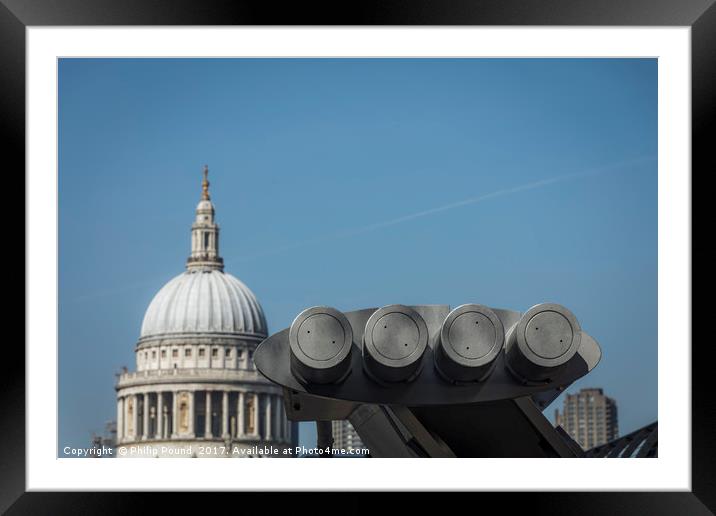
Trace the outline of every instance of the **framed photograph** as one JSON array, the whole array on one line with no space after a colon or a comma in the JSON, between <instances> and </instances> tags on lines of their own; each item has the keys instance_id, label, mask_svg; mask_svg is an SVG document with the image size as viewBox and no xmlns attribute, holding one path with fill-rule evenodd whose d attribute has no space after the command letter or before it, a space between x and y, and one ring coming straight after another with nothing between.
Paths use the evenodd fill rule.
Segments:
<instances>
[{"instance_id":1,"label":"framed photograph","mask_svg":"<svg viewBox=\"0 0 716 516\"><path fill-rule=\"evenodd\" d=\"M93 512L113 507L123 513L143 507L142 491L397 491L526 492L532 510L562 514L709 514L715 509L713 402L708 394L705 348L692 345L691 280L691 170L714 168L709 142L715 96L716 10L711 1L593 5L585 2L545 1L539 4L474 2L364 5L351 19L326 7L272 12L255 4L175 2L130 8L112 1L57 3L1 0L5 148L26 172L26 336L24 354L12 346L5 398L2 510L12 514L65 512L81 502ZM525 502L503 493L499 503Z\"/></svg>"}]
</instances>

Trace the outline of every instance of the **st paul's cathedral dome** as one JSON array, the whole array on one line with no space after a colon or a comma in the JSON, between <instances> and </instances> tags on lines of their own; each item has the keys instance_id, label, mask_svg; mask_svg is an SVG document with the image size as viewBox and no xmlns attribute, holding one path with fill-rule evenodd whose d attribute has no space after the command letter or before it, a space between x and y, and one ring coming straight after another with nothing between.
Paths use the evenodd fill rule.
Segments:
<instances>
[{"instance_id":1,"label":"st paul's cathedral dome","mask_svg":"<svg viewBox=\"0 0 716 516\"><path fill-rule=\"evenodd\" d=\"M184 271L164 285L148 305L135 349L137 370L120 374L117 384L117 428L118 456L129 457L138 442L148 445L152 456L175 456L181 454L191 456L216 456L215 449L221 449L224 456L235 457L261 455L266 446L279 450L295 445L297 425L288 421L284 410L282 389L262 377L253 364L253 351L268 334L266 319L260 304L253 292L241 281L224 270L224 263L219 254L219 227L215 221L215 210L209 194L208 170L205 166L201 197L191 229L191 252ZM211 447L212 443L222 443L221 447Z\"/></svg>"}]
</instances>

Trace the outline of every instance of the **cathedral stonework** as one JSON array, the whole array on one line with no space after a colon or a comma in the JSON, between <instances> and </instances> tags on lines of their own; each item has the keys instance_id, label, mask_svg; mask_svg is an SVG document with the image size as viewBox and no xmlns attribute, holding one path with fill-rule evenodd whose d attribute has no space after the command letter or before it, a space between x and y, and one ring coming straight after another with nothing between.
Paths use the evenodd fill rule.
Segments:
<instances>
[{"instance_id":1,"label":"cathedral stonework","mask_svg":"<svg viewBox=\"0 0 716 516\"><path fill-rule=\"evenodd\" d=\"M146 456L240 457L259 456L264 449L282 450L292 448L296 441L296 425L288 421L284 413L282 390L259 374L252 361L255 347L269 334L264 313L254 294L240 280L224 271L223 259L219 256L219 227L215 221L215 210L209 194L208 170L205 166L200 201L196 209L196 217L191 229L191 252L184 272L171 280L155 295L144 316L139 339L135 347L136 371L122 373L117 380L117 457ZM133 454L139 448L142 454Z\"/></svg>"}]
</instances>

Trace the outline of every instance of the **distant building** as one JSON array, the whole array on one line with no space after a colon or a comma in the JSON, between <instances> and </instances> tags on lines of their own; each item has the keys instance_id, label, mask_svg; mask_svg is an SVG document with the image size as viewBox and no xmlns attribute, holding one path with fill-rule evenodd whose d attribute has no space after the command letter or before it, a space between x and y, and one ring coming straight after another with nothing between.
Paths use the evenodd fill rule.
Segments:
<instances>
[{"instance_id":1,"label":"distant building","mask_svg":"<svg viewBox=\"0 0 716 516\"><path fill-rule=\"evenodd\" d=\"M105 425L103 434L92 433L91 443L92 453L91 451L89 457L103 458L112 456L116 445L116 421L108 421Z\"/></svg>"},{"instance_id":2,"label":"distant building","mask_svg":"<svg viewBox=\"0 0 716 516\"><path fill-rule=\"evenodd\" d=\"M555 420L557 426L562 426L567 433L585 450L607 443L619 436L618 428L617 405L615 400L604 395L602 388L585 388L574 394L567 394L564 400L562 415L555 409Z\"/></svg>"},{"instance_id":3,"label":"distant building","mask_svg":"<svg viewBox=\"0 0 716 516\"><path fill-rule=\"evenodd\" d=\"M333 447L339 449L354 450L364 448L364 446L358 434L349 421L345 420L331 422L334 442Z\"/></svg>"}]
</instances>

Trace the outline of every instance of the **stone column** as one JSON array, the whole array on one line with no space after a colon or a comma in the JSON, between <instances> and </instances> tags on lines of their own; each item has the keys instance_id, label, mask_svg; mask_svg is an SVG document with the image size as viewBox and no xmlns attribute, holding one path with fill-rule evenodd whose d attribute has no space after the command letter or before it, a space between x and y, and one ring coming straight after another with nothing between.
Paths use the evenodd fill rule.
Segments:
<instances>
[{"instance_id":1,"label":"stone column","mask_svg":"<svg viewBox=\"0 0 716 516\"><path fill-rule=\"evenodd\" d=\"M228 391L223 391L222 406L222 438L226 440L229 436L228 431L229 407L229 400Z\"/></svg>"},{"instance_id":2,"label":"stone column","mask_svg":"<svg viewBox=\"0 0 716 516\"><path fill-rule=\"evenodd\" d=\"M239 438L243 438L245 433L245 421L244 398L244 392L240 391L238 394L237 411L237 435Z\"/></svg>"},{"instance_id":3,"label":"stone column","mask_svg":"<svg viewBox=\"0 0 716 516\"><path fill-rule=\"evenodd\" d=\"M206 391L205 396L206 401L205 404L205 438L210 439L213 437L212 432L212 391Z\"/></svg>"},{"instance_id":4,"label":"stone column","mask_svg":"<svg viewBox=\"0 0 716 516\"><path fill-rule=\"evenodd\" d=\"M272 418L272 394L268 393L264 395L266 401L265 404L265 439L268 441L272 440L273 436L272 425L273 425Z\"/></svg>"},{"instance_id":5,"label":"stone column","mask_svg":"<svg viewBox=\"0 0 716 516\"><path fill-rule=\"evenodd\" d=\"M129 426L128 409L130 396L125 396L123 404L123 435L126 441L129 437L129 432L128 434Z\"/></svg>"},{"instance_id":6,"label":"stone column","mask_svg":"<svg viewBox=\"0 0 716 516\"><path fill-rule=\"evenodd\" d=\"M275 438L276 441L281 441L282 437L282 413L280 399L279 395L272 395L274 402Z\"/></svg>"},{"instance_id":7,"label":"stone column","mask_svg":"<svg viewBox=\"0 0 716 516\"><path fill-rule=\"evenodd\" d=\"M134 440L137 441L139 437L139 426L138 428L139 420L138 416L139 412L139 396L135 394L133 397L134 398L133 403L133 422Z\"/></svg>"},{"instance_id":8,"label":"stone column","mask_svg":"<svg viewBox=\"0 0 716 516\"><path fill-rule=\"evenodd\" d=\"M254 428L253 437L260 437L260 426L259 409L260 411L259 402L259 393L253 393L254 404L253 407Z\"/></svg>"},{"instance_id":9,"label":"stone column","mask_svg":"<svg viewBox=\"0 0 716 516\"><path fill-rule=\"evenodd\" d=\"M157 399L156 422L156 439L163 439L163 394L161 391L157 393Z\"/></svg>"},{"instance_id":10,"label":"stone column","mask_svg":"<svg viewBox=\"0 0 716 516\"><path fill-rule=\"evenodd\" d=\"M172 391L172 437L177 437L178 421L178 394L176 391Z\"/></svg>"},{"instance_id":11,"label":"stone column","mask_svg":"<svg viewBox=\"0 0 716 516\"><path fill-rule=\"evenodd\" d=\"M189 422L189 426L188 430L191 438L195 437L195 419L196 415L195 406L196 396L194 391L190 391L188 399Z\"/></svg>"},{"instance_id":12,"label":"stone column","mask_svg":"<svg viewBox=\"0 0 716 516\"><path fill-rule=\"evenodd\" d=\"M143 420L143 424L142 439L147 439L149 434L149 394L144 392L143 399L142 416Z\"/></svg>"},{"instance_id":13,"label":"stone column","mask_svg":"<svg viewBox=\"0 0 716 516\"><path fill-rule=\"evenodd\" d=\"M169 414L169 403L165 403L163 407L162 422L163 420L162 436L163 440L169 438L170 434L169 429L170 425Z\"/></svg>"},{"instance_id":14,"label":"stone column","mask_svg":"<svg viewBox=\"0 0 716 516\"><path fill-rule=\"evenodd\" d=\"M117 421L116 425L117 435L117 443L120 443L122 441L124 434L124 423L123 419L124 413L124 400L122 397L118 397L117 404Z\"/></svg>"}]
</instances>

